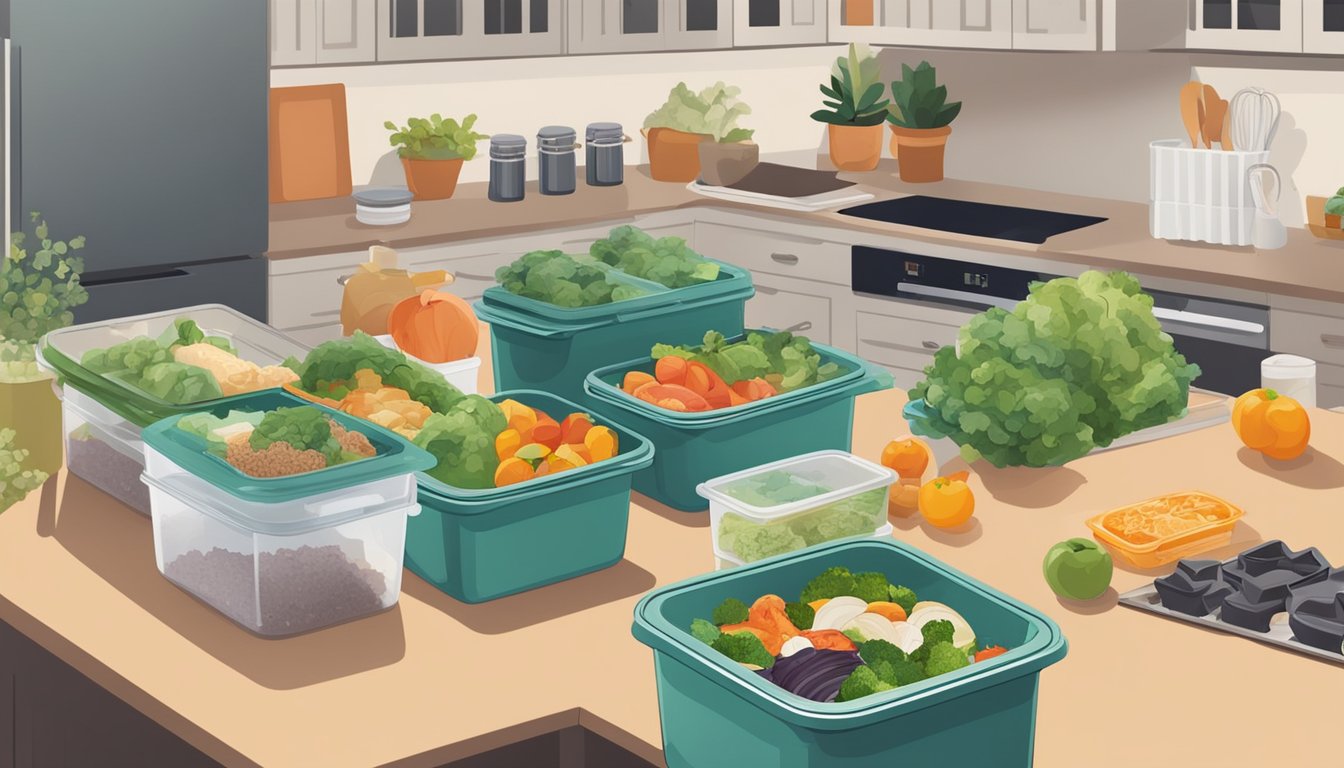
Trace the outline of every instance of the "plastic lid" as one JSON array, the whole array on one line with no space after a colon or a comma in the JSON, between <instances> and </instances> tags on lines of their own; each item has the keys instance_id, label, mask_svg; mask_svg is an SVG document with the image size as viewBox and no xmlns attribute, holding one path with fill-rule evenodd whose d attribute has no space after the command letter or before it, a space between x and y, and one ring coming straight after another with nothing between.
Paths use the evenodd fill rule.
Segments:
<instances>
[{"instance_id":1,"label":"plastic lid","mask_svg":"<svg viewBox=\"0 0 1344 768\"><path fill-rule=\"evenodd\" d=\"M840 450L824 450L771 463L712 479L698 485L697 493L708 500L728 506L736 514L763 522L787 516L889 485L896 481L896 473L887 468ZM786 498L776 501L770 499L772 493ZM762 483L770 483L773 489L761 489ZM752 498L762 499L753 503Z\"/></svg>"},{"instance_id":2,"label":"plastic lid","mask_svg":"<svg viewBox=\"0 0 1344 768\"><path fill-rule=\"evenodd\" d=\"M595 122L587 125L586 130L586 140L590 142L597 141L608 141L612 140L623 141L624 137L623 129L621 123L609 122Z\"/></svg>"},{"instance_id":3,"label":"plastic lid","mask_svg":"<svg viewBox=\"0 0 1344 768\"><path fill-rule=\"evenodd\" d=\"M374 208L387 208L403 206L411 203L413 196L407 187L382 187L380 188L372 188L355 191L352 196L358 205Z\"/></svg>"},{"instance_id":4,"label":"plastic lid","mask_svg":"<svg viewBox=\"0 0 1344 768\"><path fill-rule=\"evenodd\" d=\"M541 128L538 132L537 137L540 147L566 149L572 147L576 139L576 131L572 127L553 125Z\"/></svg>"},{"instance_id":5,"label":"plastic lid","mask_svg":"<svg viewBox=\"0 0 1344 768\"><path fill-rule=\"evenodd\" d=\"M497 158L520 157L526 153L527 140L524 136L515 134L492 134L490 142L490 155Z\"/></svg>"}]
</instances>

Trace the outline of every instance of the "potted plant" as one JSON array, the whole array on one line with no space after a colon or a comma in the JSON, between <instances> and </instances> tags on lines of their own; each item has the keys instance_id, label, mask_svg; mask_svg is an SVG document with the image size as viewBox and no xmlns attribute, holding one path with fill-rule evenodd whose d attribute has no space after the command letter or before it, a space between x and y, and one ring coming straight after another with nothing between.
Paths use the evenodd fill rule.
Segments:
<instances>
[{"instance_id":1,"label":"potted plant","mask_svg":"<svg viewBox=\"0 0 1344 768\"><path fill-rule=\"evenodd\" d=\"M651 177L658 181L687 182L696 180L701 173L700 144L716 140L712 133L714 125L721 125L724 140L734 128L736 118L751 111L735 99L740 90L720 82L697 93L693 92L682 81L672 89L665 103L645 119L642 131L648 145ZM734 144L742 139L727 140Z\"/></svg>"},{"instance_id":2,"label":"potted plant","mask_svg":"<svg viewBox=\"0 0 1344 768\"><path fill-rule=\"evenodd\" d=\"M740 117L751 113L750 107L736 98L739 88L729 87L723 91L725 98L712 106L707 113L705 120L710 140L699 143L700 180L707 185L726 186L737 183L759 164L759 146L750 140L755 130L738 127L737 122Z\"/></svg>"},{"instance_id":3,"label":"potted plant","mask_svg":"<svg viewBox=\"0 0 1344 768\"><path fill-rule=\"evenodd\" d=\"M829 150L831 162L837 169L849 171L868 171L876 168L881 156L882 125L887 115L888 101L882 98L884 87L878 80L879 68L876 56L855 44L850 44L847 57L838 57L828 84L821 84L820 91L828 98L822 102L828 108L813 112L811 118L828 125Z\"/></svg>"},{"instance_id":4,"label":"potted plant","mask_svg":"<svg viewBox=\"0 0 1344 768\"><path fill-rule=\"evenodd\" d=\"M925 60L915 69L902 65L902 80L891 83L892 103L887 118L893 134L891 154L899 158L900 179L907 182L933 182L944 178L944 160L946 143L951 132L950 124L960 113L962 102L947 103L947 86L937 84L935 68Z\"/></svg>"},{"instance_id":5,"label":"potted plant","mask_svg":"<svg viewBox=\"0 0 1344 768\"><path fill-rule=\"evenodd\" d=\"M86 302L89 295L80 283L84 260L76 254L85 244L83 236L60 242L51 238L45 221L38 213L31 213L28 232L12 232L9 254L0 264L0 296L4 297L0 311L0 424L16 432L12 439L29 453L28 467L51 474L59 470L62 460L61 413L50 375L39 370L36 361L35 346L44 334L73 323L72 309ZM0 467L0 484L5 483L8 469Z\"/></svg>"},{"instance_id":6,"label":"potted plant","mask_svg":"<svg viewBox=\"0 0 1344 768\"><path fill-rule=\"evenodd\" d=\"M488 137L472 130L477 118L476 114L470 114L459 123L451 118L445 120L438 114L432 114L429 119L409 118L406 126L399 127L391 121L385 122L385 128L393 132L389 140L392 146L398 147L398 153L404 168L407 184L415 199L425 200L450 198L455 190L463 162L474 157L477 150L477 142Z\"/></svg>"}]
</instances>

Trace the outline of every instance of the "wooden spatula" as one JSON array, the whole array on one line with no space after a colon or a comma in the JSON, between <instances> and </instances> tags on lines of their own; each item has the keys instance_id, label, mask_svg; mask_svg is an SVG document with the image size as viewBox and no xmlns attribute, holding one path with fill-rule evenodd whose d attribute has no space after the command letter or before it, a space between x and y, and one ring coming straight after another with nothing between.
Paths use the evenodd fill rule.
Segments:
<instances>
[{"instance_id":1,"label":"wooden spatula","mask_svg":"<svg viewBox=\"0 0 1344 768\"><path fill-rule=\"evenodd\" d=\"M1212 144L1220 140L1227 103L1222 100L1213 86L1203 85L1203 93L1204 115L1202 126L1204 144L1206 148L1211 148Z\"/></svg>"},{"instance_id":2,"label":"wooden spatula","mask_svg":"<svg viewBox=\"0 0 1344 768\"><path fill-rule=\"evenodd\" d=\"M1180 94L1180 105L1182 121L1189 137L1191 147L1199 147L1202 127L1204 121L1200 106L1202 102L1203 90L1202 84L1197 81L1191 81L1182 87Z\"/></svg>"}]
</instances>

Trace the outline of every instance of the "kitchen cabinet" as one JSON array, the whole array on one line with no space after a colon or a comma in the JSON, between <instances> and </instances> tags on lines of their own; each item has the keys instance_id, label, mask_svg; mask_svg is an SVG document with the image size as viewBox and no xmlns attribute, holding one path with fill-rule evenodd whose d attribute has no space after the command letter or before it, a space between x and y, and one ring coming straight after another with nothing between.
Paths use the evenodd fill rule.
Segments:
<instances>
[{"instance_id":1,"label":"kitchen cabinet","mask_svg":"<svg viewBox=\"0 0 1344 768\"><path fill-rule=\"evenodd\" d=\"M316 63L316 14L317 0L268 0L270 55L270 65L277 66L310 65Z\"/></svg>"},{"instance_id":2,"label":"kitchen cabinet","mask_svg":"<svg viewBox=\"0 0 1344 768\"><path fill-rule=\"evenodd\" d=\"M797 333L823 344L832 344L832 307L834 299L824 291L819 291L814 283L772 275L752 274L756 293L746 304L746 327L751 328L763 328Z\"/></svg>"},{"instance_id":3,"label":"kitchen cabinet","mask_svg":"<svg viewBox=\"0 0 1344 768\"><path fill-rule=\"evenodd\" d=\"M1186 25L1188 8L1184 4L1170 0L1013 0L1013 26L1012 47L1017 50L1095 51L1146 50L1179 46Z\"/></svg>"},{"instance_id":4,"label":"kitchen cabinet","mask_svg":"<svg viewBox=\"0 0 1344 768\"><path fill-rule=\"evenodd\" d=\"M764 273L847 286L851 283L850 245L790 233L753 229L738 225L696 222L695 241L697 249L706 256L731 263L757 273Z\"/></svg>"},{"instance_id":5,"label":"kitchen cabinet","mask_svg":"<svg viewBox=\"0 0 1344 768\"><path fill-rule=\"evenodd\" d=\"M1344 0L1303 0L1303 50L1308 53L1329 54L1344 54Z\"/></svg>"},{"instance_id":6,"label":"kitchen cabinet","mask_svg":"<svg viewBox=\"0 0 1344 768\"><path fill-rule=\"evenodd\" d=\"M376 57L376 0L269 0L270 57L272 66L296 66L322 64L373 62Z\"/></svg>"},{"instance_id":7,"label":"kitchen cabinet","mask_svg":"<svg viewBox=\"0 0 1344 768\"><path fill-rule=\"evenodd\" d=\"M883 366L892 372L897 389L908 389L923 378L923 369L932 362L934 353L942 347L956 344L960 327L975 313L968 311L921 302L856 297L854 317L856 341L855 352L861 358Z\"/></svg>"},{"instance_id":8,"label":"kitchen cabinet","mask_svg":"<svg viewBox=\"0 0 1344 768\"><path fill-rule=\"evenodd\" d=\"M726 48L732 45L733 17L732 0L571 0L568 4L568 51L572 53L601 53Z\"/></svg>"},{"instance_id":9,"label":"kitchen cabinet","mask_svg":"<svg viewBox=\"0 0 1344 768\"><path fill-rule=\"evenodd\" d=\"M827 42L827 0L740 0L733 4L733 47L740 47L821 44Z\"/></svg>"},{"instance_id":10,"label":"kitchen cabinet","mask_svg":"<svg viewBox=\"0 0 1344 768\"><path fill-rule=\"evenodd\" d=\"M829 39L833 42L859 42L883 45L1008 49L1012 47L1013 33L1013 0L963 0L959 2L946 2L939 0L833 0L829 7Z\"/></svg>"},{"instance_id":11,"label":"kitchen cabinet","mask_svg":"<svg viewBox=\"0 0 1344 768\"><path fill-rule=\"evenodd\" d=\"M377 0L377 60L392 61L556 55L564 52L562 0Z\"/></svg>"},{"instance_id":12,"label":"kitchen cabinet","mask_svg":"<svg viewBox=\"0 0 1344 768\"><path fill-rule=\"evenodd\" d=\"M1303 20L1304 0L1194 0L1194 14L1186 38L1186 47L1198 49L1214 49L1294 53L1303 51Z\"/></svg>"}]
</instances>

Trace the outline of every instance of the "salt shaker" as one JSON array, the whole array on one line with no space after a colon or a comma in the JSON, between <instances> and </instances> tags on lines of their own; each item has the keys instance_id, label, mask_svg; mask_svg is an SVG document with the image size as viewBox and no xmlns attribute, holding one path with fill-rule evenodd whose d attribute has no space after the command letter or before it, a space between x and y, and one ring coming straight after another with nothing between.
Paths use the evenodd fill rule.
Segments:
<instances>
[{"instance_id":1,"label":"salt shaker","mask_svg":"<svg viewBox=\"0 0 1344 768\"><path fill-rule=\"evenodd\" d=\"M576 133L574 129L566 126L545 126L538 132L539 180L540 192L545 195L564 195L574 193L576 189Z\"/></svg>"},{"instance_id":2,"label":"salt shaker","mask_svg":"<svg viewBox=\"0 0 1344 768\"><path fill-rule=\"evenodd\" d=\"M622 127L619 123L607 122L590 123L586 128L585 143L586 184L590 186L616 186L623 184L623 146L625 139Z\"/></svg>"},{"instance_id":3,"label":"salt shaker","mask_svg":"<svg viewBox=\"0 0 1344 768\"><path fill-rule=\"evenodd\" d=\"M1279 394L1293 398L1307 408L1314 408L1316 404L1316 362L1308 358L1286 354L1278 354L1263 360L1261 366L1261 384L1263 388L1275 390Z\"/></svg>"},{"instance_id":4,"label":"salt shaker","mask_svg":"<svg viewBox=\"0 0 1344 768\"><path fill-rule=\"evenodd\" d=\"M525 189L526 138L515 134L493 134L490 143L490 169L488 191L488 199L498 202L510 202L524 199Z\"/></svg>"}]
</instances>

